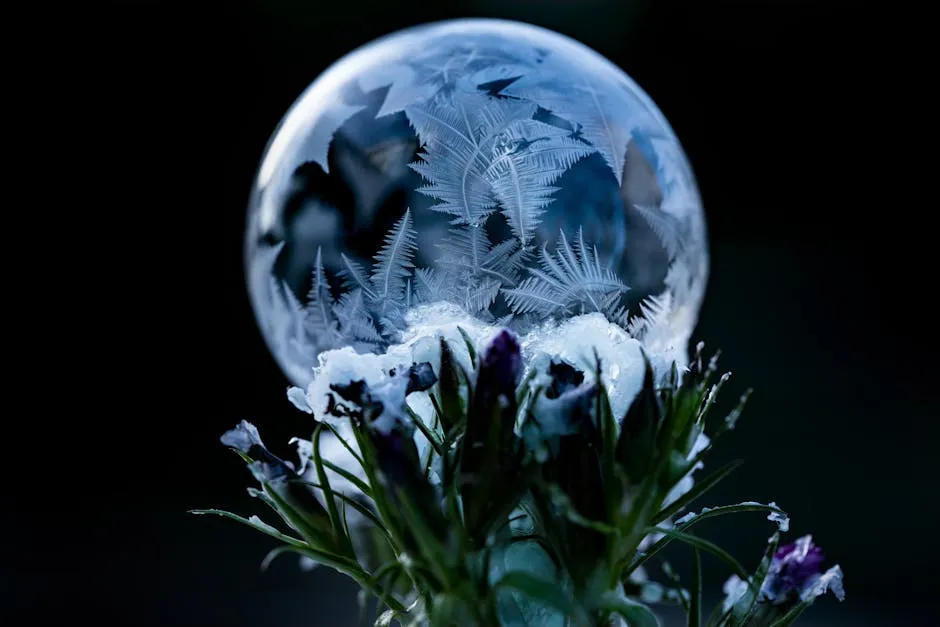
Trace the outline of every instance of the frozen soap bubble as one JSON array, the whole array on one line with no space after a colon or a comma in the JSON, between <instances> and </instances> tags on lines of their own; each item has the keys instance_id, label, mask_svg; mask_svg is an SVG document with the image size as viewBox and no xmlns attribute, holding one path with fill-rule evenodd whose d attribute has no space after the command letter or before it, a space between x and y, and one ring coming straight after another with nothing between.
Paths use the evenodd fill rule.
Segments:
<instances>
[{"instance_id":1,"label":"frozen soap bubble","mask_svg":"<svg viewBox=\"0 0 940 627\"><path fill-rule=\"evenodd\" d=\"M257 174L248 214L246 259L250 298L267 344L292 383L306 385L322 351L349 346L360 352L380 352L400 339L422 304L450 302L484 323L508 326L520 332L584 314L601 313L656 353L684 350L698 315L708 272L707 240L700 198L692 172L678 140L656 105L626 74L596 52L565 36L534 26L509 21L472 19L433 23L386 36L346 55L317 78L290 108L268 145Z\"/></svg>"}]
</instances>

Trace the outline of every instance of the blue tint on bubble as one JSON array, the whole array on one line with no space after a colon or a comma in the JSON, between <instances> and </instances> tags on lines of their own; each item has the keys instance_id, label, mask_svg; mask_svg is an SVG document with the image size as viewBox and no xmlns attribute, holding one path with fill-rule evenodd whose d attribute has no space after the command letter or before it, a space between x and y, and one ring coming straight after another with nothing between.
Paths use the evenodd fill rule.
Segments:
<instances>
[{"instance_id":1,"label":"blue tint on bubble","mask_svg":"<svg viewBox=\"0 0 940 627\"><path fill-rule=\"evenodd\" d=\"M252 194L246 234L246 266L252 303L266 342L289 379L301 385L309 381L319 353L344 346L381 353L408 326L409 312L424 304L448 300L483 321L521 331L544 322L598 311L645 342L685 343L697 318L708 271L707 240L701 203L692 171L675 135L654 103L626 74L591 49L557 33L517 22L473 19L436 23L394 33L348 54L316 79L286 114L265 151Z\"/></svg>"}]
</instances>

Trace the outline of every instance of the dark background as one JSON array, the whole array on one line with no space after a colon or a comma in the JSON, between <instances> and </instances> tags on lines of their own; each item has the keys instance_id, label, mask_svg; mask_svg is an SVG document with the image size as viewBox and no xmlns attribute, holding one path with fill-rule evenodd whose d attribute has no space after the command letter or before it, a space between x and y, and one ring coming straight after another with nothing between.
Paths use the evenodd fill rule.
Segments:
<instances>
[{"instance_id":1,"label":"dark background","mask_svg":"<svg viewBox=\"0 0 940 627\"><path fill-rule=\"evenodd\" d=\"M737 431L725 440L710 464L741 456L747 463L700 504L774 500L793 516L791 539L808 532L846 572L847 601L841 605L827 595L802 620L802 625L929 625L937 575L936 497L930 497L935 430L931 239L929 210L908 198L915 181L896 176L896 165L919 159L894 143L905 122L886 115L877 103L896 67L884 54L884 10L806 2L621 1L323 2L221 3L124 2L87 8L64 57L77 56L66 113L84 137L55 157L92 168L69 190L93 227L77 260L95 269L94 279L67 293L75 339L60 347L72 366L75 392L51 390L53 422L36 421L42 437L30 441L31 466L54 476L15 472L12 520L43 536L37 542L7 533L0 599L19 625L90 619L98 624L346 627L355 623L355 588L327 569L304 573L287 557L262 574L257 565L273 543L229 521L188 516L188 508L219 507L262 514L244 490L252 481L240 462L218 443L218 435L244 417L257 423L275 446L311 428L285 400L286 381L267 352L252 317L242 275L242 239L249 188L266 142L292 101L333 60L376 37L416 23L461 16L489 16L525 20L576 37L623 67L659 104L688 152L705 199L713 268L695 339L722 350L722 367L734 372L720 410L751 385L756 391ZM706 532L749 565L756 559L771 526L757 516L718 520ZM707 560L708 588L717 602L726 571ZM681 571L689 558L679 551L672 558Z\"/></svg>"}]
</instances>

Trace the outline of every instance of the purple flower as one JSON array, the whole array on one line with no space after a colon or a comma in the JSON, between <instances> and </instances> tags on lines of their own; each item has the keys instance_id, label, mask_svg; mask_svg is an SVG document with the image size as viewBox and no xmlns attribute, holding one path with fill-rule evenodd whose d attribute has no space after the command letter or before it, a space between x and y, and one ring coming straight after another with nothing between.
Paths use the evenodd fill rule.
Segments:
<instances>
[{"instance_id":1,"label":"purple flower","mask_svg":"<svg viewBox=\"0 0 940 627\"><path fill-rule=\"evenodd\" d=\"M485 348L479 360L473 392L468 409L464 435L460 442L459 462L462 500L466 527L474 541L483 542L492 525L504 514L508 514L507 504L517 504L522 483L518 472L522 451L514 432L517 410L516 389L522 374L521 346L514 334L504 329L499 332Z\"/></svg>"},{"instance_id":2,"label":"purple flower","mask_svg":"<svg viewBox=\"0 0 940 627\"><path fill-rule=\"evenodd\" d=\"M483 351L478 368L474 393L470 403L465 437L468 454L464 461L472 463L470 467L465 466L465 470L478 471L482 451L475 449L494 444L501 450L512 438L517 409L516 402L516 388L522 375L522 360L520 344L514 334L504 329L497 334ZM495 443L490 440L493 421L498 421L500 436Z\"/></svg>"},{"instance_id":3,"label":"purple flower","mask_svg":"<svg viewBox=\"0 0 940 627\"><path fill-rule=\"evenodd\" d=\"M522 370L522 362L521 349L517 338L510 331L503 329L491 340L482 357L479 370L479 377L485 379L484 385L489 388L489 393L515 394L515 388L518 383Z\"/></svg>"},{"instance_id":4,"label":"purple flower","mask_svg":"<svg viewBox=\"0 0 940 627\"><path fill-rule=\"evenodd\" d=\"M584 381L584 373L565 361L556 361L552 359L549 365L548 374L551 380L551 384L545 392L545 397L549 399L556 399L564 394L581 386Z\"/></svg>"},{"instance_id":5,"label":"purple flower","mask_svg":"<svg viewBox=\"0 0 940 627\"><path fill-rule=\"evenodd\" d=\"M326 510L309 487L297 482L301 477L297 471L304 463L296 465L283 460L269 451L262 441L256 427L243 419L235 428L227 431L220 438L222 444L239 452L250 459L249 469L262 486L265 492L271 491L288 504L298 513L304 516L308 523L326 532L331 529L330 521Z\"/></svg>"},{"instance_id":6,"label":"purple flower","mask_svg":"<svg viewBox=\"0 0 940 627\"><path fill-rule=\"evenodd\" d=\"M834 566L824 573L822 567L825 557L821 548L813 543L811 535L807 535L778 549L773 557L762 591L763 596L776 605L792 600L796 597L803 601L809 601L831 589L840 601L845 597L842 585L842 573L839 566Z\"/></svg>"}]
</instances>

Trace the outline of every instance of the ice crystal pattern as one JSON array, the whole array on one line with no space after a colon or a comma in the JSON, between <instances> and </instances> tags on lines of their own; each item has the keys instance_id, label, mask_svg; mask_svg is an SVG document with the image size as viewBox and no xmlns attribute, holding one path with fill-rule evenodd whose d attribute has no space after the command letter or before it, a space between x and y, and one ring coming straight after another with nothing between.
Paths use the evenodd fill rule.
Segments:
<instances>
[{"instance_id":1,"label":"ice crystal pattern","mask_svg":"<svg viewBox=\"0 0 940 627\"><path fill-rule=\"evenodd\" d=\"M671 129L651 101L616 67L581 45L536 27L494 20L460 20L405 31L366 46L335 65L313 84L284 119L262 162L249 217L247 259L252 300L266 340L289 377L301 385L307 381L321 351L348 345L360 351L381 351L406 325L407 312L416 304L449 301L485 321L522 329L555 318L599 312L637 336L683 342L697 313L707 269L704 227L694 179Z\"/></svg>"}]
</instances>

